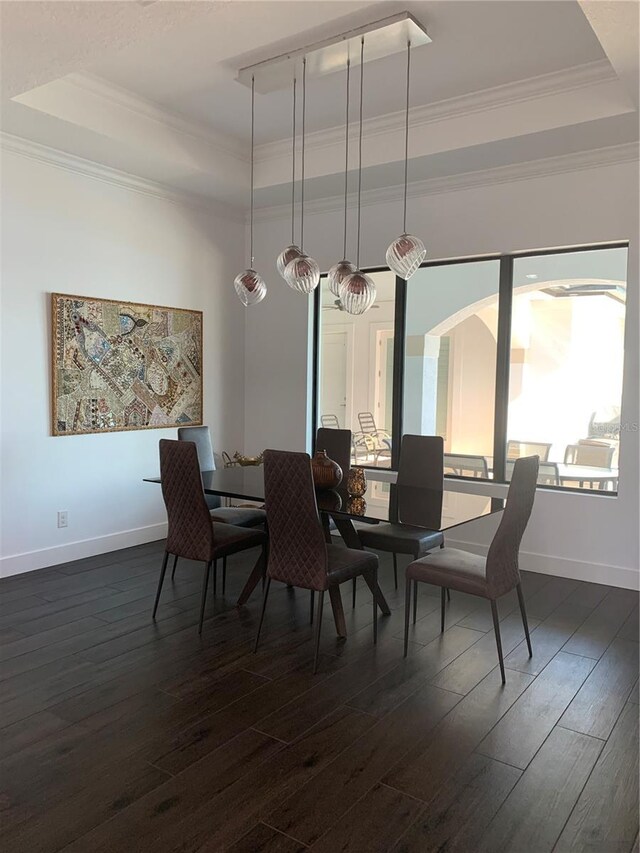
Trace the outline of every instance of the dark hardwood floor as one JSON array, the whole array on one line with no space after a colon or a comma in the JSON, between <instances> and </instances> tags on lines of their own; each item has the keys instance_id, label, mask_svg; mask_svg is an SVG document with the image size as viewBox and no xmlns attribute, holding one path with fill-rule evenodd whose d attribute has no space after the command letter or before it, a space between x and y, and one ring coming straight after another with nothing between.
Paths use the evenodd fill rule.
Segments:
<instances>
[{"instance_id":1,"label":"dark hardwood floor","mask_svg":"<svg viewBox=\"0 0 640 853\"><path fill-rule=\"evenodd\" d=\"M389 558L381 556L381 581L393 613L379 617L379 646L372 647L370 592L363 586L352 611L350 589L343 589L349 639L336 639L329 607L325 609L320 670L314 678L308 593L273 585L259 654L252 653L261 596L239 610L233 604L256 556L251 553L229 559L226 596L211 597L202 638L197 632L202 567L181 560L174 583L166 581L156 624L150 618L163 545L158 542L0 581L0 804L4 853L66 850L70 853L205 851L292 853L299 851L512 853L579 852L630 853L638 847L638 595L630 591L529 573L523 575L534 649L532 660L527 655L515 594L504 597L499 606L508 684L501 686L488 603L456 592L447 608L447 631L440 635L439 590L421 585L417 625L411 629L410 657L402 658L403 592L394 590Z\"/></svg>"}]
</instances>

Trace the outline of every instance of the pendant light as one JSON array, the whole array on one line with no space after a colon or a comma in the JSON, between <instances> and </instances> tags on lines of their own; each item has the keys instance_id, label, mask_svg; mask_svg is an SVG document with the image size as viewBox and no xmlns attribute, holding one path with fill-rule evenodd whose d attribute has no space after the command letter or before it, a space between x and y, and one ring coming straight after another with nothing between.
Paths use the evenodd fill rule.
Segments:
<instances>
[{"instance_id":1,"label":"pendant light","mask_svg":"<svg viewBox=\"0 0 640 853\"><path fill-rule=\"evenodd\" d=\"M376 297L376 288L372 279L359 269L360 261L361 202L362 166L363 95L364 45L364 37L361 41L360 68L359 138L358 149L359 153L358 174L357 225L356 260L356 271L347 276L343 281L339 289L339 297L347 313L354 315L362 315L371 307Z\"/></svg>"},{"instance_id":2,"label":"pendant light","mask_svg":"<svg viewBox=\"0 0 640 853\"><path fill-rule=\"evenodd\" d=\"M419 238L407 233L406 223L407 217L408 156L409 121L410 69L411 41L407 42L406 99L405 124L405 154L404 177L403 216L403 232L388 248L386 254L386 261L391 270L402 279L408 280L419 267L426 255L426 249L423 242Z\"/></svg>"},{"instance_id":3,"label":"pendant light","mask_svg":"<svg viewBox=\"0 0 640 853\"><path fill-rule=\"evenodd\" d=\"M284 274L285 281L293 290L305 294L311 293L317 286L320 280L320 269L316 261L304 252L304 200L305 178L305 141L306 99L306 56L303 60L302 85L302 138L301 161L301 210L300 243L301 255L290 260L285 269Z\"/></svg>"},{"instance_id":4,"label":"pendant light","mask_svg":"<svg viewBox=\"0 0 640 853\"><path fill-rule=\"evenodd\" d=\"M356 266L347 260L347 228L348 206L348 171L349 149L349 112L350 90L350 60L348 57L346 68L346 108L345 131L345 167L344 190L344 220L343 243L343 259L331 267L328 274L328 286L331 293L336 297L340 297L340 287L347 276L356 271Z\"/></svg>"},{"instance_id":5,"label":"pendant light","mask_svg":"<svg viewBox=\"0 0 640 853\"><path fill-rule=\"evenodd\" d=\"M277 259L277 268L280 275L284 278L285 269L290 261L294 259L303 256L301 250L295 243L295 176L296 154L296 80L294 75L293 84L292 139L292 176L291 199L291 243L280 254Z\"/></svg>"},{"instance_id":6,"label":"pendant light","mask_svg":"<svg viewBox=\"0 0 640 853\"><path fill-rule=\"evenodd\" d=\"M239 298L245 307L258 303L265 297L267 290L264 280L253 268L254 261L253 250L254 189L254 137L255 115L255 78L252 76L251 95L251 162L250 179L251 185L250 208L250 268L239 274L234 281L234 287Z\"/></svg>"}]
</instances>

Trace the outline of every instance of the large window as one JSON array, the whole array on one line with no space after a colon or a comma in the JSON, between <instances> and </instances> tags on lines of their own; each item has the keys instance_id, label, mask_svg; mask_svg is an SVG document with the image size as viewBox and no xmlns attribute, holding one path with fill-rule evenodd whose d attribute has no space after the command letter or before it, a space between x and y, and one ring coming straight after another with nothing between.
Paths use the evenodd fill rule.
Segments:
<instances>
[{"instance_id":1,"label":"large window","mask_svg":"<svg viewBox=\"0 0 640 853\"><path fill-rule=\"evenodd\" d=\"M500 261L493 260L422 267L406 284L406 314L404 360L403 429L405 433L442 436L444 440L446 473L488 477L488 460L493 456Z\"/></svg>"},{"instance_id":2,"label":"large window","mask_svg":"<svg viewBox=\"0 0 640 853\"><path fill-rule=\"evenodd\" d=\"M617 491L624 345L627 247L620 245L427 263L406 283L385 270L372 273L379 291L375 307L361 317L348 316L323 279L318 294L316 405L318 425L347 427L354 433L353 460L361 465L396 467L400 443L393 439L405 433L443 436L446 475L508 481L517 457L535 453L541 457L540 484L548 487Z\"/></svg>"}]
</instances>

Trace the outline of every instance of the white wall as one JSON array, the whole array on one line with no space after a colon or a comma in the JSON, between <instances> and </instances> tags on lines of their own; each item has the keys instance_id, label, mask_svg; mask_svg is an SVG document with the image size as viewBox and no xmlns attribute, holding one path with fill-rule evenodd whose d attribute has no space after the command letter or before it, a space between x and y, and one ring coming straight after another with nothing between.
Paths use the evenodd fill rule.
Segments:
<instances>
[{"instance_id":1,"label":"white wall","mask_svg":"<svg viewBox=\"0 0 640 853\"><path fill-rule=\"evenodd\" d=\"M159 487L141 482L143 477L158 473L158 439L175 436L175 430L149 430L81 436L50 437L50 375L49 292L54 291L204 310L204 421L210 425L216 448L233 451L243 445L244 373L244 311L233 290L233 278L244 265L242 222L95 179L12 153L3 152L1 335L2 339L1 430L1 574L11 574L162 537L166 518ZM57 529L57 510L68 510L69 527Z\"/></svg>"},{"instance_id":2,"label":"white wall","mask_svg":"<svg viewBox=\"0 0 640 853\"><path fill-rule=\"evenodd\" d=\"M630 430L623 432L620 455L621 476L618 498L540 492L523 545L523 567L632 587L638 586L639 433L631 429L640 422L638 399L638 163L622 163L436 194L410 199L409 226L425 240L430 259L630 239L624 389L622 420ZM245 444L252 451L268 446L304 448L309 427L306 400L310 343L307 298L292 293L275 272L275 257L287 241L289 227L285 212L282 218L267 217L256 223L256 263L271 287L266 300L246 313ZM363 267L383 264L385 249L398 230L401 212L399 202L367 205L363 210ZM322 212L307 212L307 249L326 270L341 255L341 215L325 207ZM456 533L480 550L489 542L493 522L485 520Z\"/></svg>"}]
</instances>

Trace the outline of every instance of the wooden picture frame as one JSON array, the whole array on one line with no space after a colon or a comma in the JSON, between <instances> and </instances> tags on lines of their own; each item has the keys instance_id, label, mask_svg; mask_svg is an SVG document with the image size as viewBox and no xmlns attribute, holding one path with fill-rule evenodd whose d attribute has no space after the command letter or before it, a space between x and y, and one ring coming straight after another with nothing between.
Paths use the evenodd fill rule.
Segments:
<instances>
[{"instance_id":1,"label":"wooden picture frame","mask_svg":"<svg viewBox=\"0 0 640 853\"><path fill-rule=\"evenodd\" d=\"M201 311L67 294L51 293L51 432L55 436L202 425L203 413L202 339L203 316Z\"/></svg>"}]
</instances>

